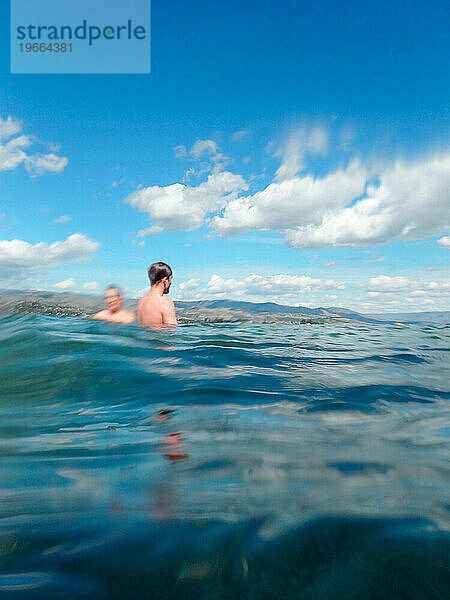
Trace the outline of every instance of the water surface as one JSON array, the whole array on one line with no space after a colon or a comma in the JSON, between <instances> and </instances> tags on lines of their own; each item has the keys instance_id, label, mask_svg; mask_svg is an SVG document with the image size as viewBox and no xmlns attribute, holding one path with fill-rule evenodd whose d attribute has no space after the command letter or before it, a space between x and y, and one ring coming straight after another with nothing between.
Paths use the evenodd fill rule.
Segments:
<instances>
[{"instance_id":1,"label":"water surface","mask_svg":"<svg viewBox=\"0 0 450 600\"><path fill-rule=\"evenodd\" d=\"M450 326L367 324L285 325L220 324L181 326L174 332L150 332L134 326L118 326L72 318L18 315L0 320L0 594L12 598L73 599L160 598L330 599L443 598L450 597L449 554L449 399L448 370ZM158 410L174 411L158 418Z\"/></svg>"}]
</instances>

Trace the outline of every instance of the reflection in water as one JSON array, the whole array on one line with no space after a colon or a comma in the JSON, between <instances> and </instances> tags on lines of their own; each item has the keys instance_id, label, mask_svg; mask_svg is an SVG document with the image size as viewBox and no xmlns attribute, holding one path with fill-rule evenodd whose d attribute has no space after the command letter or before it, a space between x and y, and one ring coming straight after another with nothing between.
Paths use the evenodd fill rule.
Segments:
<instances>
[{"instance_id":1,"label":"reflection in water","mask_svg":"<svg viewBox=\"0 0 450 600\"><path fill-rule=\"evenodd\" d=\"M188 459L188 454L184 451L183 440L183 436L181 432L172 432L162 441L163 447L163 455L172 462L184 460Z\"/></svg>"},{"instance_id":2,"label":"reflection in water","mask_svg":"<svg viewBox=\"0 0 450 600\"><path fill-rule=\"evenodd\" d=\"M449 328L444 326L340 325L314 326L226 325L179 327L178 331L156 332L66 318L34 316L0 320L0 594L15 598L70 599L168 598L329 599L442 598L450 596L448 573L450 496L448 456L449 420L447 364Z\"/></svg>"}]
</instances>

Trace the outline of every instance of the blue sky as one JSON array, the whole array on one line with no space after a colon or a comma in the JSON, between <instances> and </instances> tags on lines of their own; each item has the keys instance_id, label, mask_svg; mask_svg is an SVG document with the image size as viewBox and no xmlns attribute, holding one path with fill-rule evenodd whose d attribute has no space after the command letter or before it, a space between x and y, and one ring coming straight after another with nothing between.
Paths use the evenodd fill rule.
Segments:
<instances>
[{"instance_id":1,"label":"blue sky","mask_svg":"<svg viewBox=\"0 0 450 600\"><path fill-rule=\"evenodd\" d=\"M152 1L151 75L11 75L9 63L9 13L7 3L1 3L0 102L0 287L100 293L109 282L119 283L129 296L139 296L147 285L147 266L158 259L174 267L173 299L234 298L316 306L344 306L366 312L449 309L448 255L450 244L450 184L448 43L446 2L322 2L207 2L202 0L162 2Z\"/></svg>"}]
</instances>

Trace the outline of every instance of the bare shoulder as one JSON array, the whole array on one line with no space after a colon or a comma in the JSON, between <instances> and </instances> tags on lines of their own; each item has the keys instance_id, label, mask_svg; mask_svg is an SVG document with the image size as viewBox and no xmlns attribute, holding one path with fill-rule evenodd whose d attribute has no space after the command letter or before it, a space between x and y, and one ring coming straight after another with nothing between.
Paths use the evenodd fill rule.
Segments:
<instances>
[{"instance_id":1,"label":"bare shoulder","mask_svg":"<svg viewBox=\"0 0 450 600\"><path fill-rule=\"evenodd\" d=\"M166 298L162 297L161 300L163 306L165 307L169 307L174 308L174 303L170 298Z\"/></svg>"},{"instance_id":2,"label":"bare shoulder","mask_svg":"<svg viewBox=\"0 0 450 600\"><path fill-rule=\"evenodd\" d=\"M102 310L91 317L91 319L96 320L105 320L107 317L107 312L106 310Z\"/></svg>"},{"instance_id":3,"label":"bare shoulder","mask_svg":"<svg viewBox=\"0 0 450 600\"><path fill-rule=\"evenodd\" d=\"M136 320L136 316L134 312L130 311L123 311L123 322L127 323L131 323L135 321Z\"/></svg>"},{"instance_id":4,"label":"bare shoulder","mask_svg":"<svg viewBox=\"0 0 450 600\"><path fill-rule=\"evenodd\" d=\"M163 323L170 325L178 325L175 311L175 306L173 301L167 298L162 299L162 303Z\"/></svg>"}]
</instances>

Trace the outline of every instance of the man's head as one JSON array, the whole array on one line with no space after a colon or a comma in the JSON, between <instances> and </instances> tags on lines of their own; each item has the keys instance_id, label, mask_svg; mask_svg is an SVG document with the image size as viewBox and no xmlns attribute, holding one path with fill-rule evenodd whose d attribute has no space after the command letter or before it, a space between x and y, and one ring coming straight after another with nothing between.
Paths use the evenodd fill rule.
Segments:
<instances>
[{"instance_id":1,"label":"man's head","mask_svg":"<svg viewBox=\"0 0 450 600\"><path fill-rule=\"evenodd\" d=\"M157 285L163 287L163 294L168 294L172 280L172 270L168 264L161 262L156 262L151 265L148 270L148 274L150 281L152 287Z\"/></svg>"},{"instance_id":2,"label":"man's head","mask_svg":"<svg viewBox=\"0 0 450 600\"><path fill-rule=\"evenodd\" d=\"M116 312L120 310L122 304L122 300L121 291L116 285L109 285L105 290L104 297L105 303L108 309L112 312Z\"/></svg>"}]
</instances>

